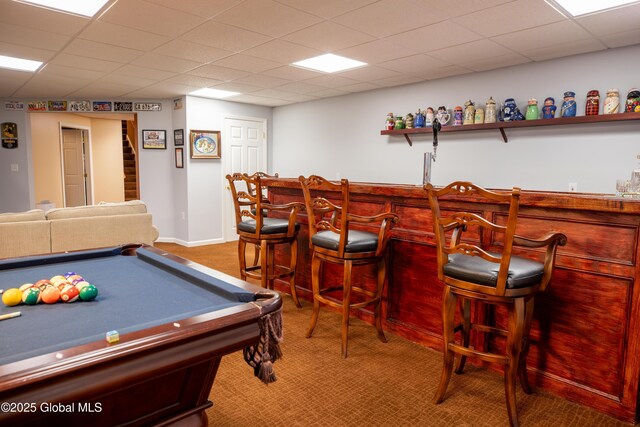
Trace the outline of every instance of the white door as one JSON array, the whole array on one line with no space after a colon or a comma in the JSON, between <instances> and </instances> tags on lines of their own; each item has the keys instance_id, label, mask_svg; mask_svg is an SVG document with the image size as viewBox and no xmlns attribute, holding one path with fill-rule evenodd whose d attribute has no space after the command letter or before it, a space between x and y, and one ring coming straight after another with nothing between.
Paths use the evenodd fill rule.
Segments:
<instances>
[{"instance_id":1,"label":"white door","mask_svg":"<svg viewBox=\"0 0 640 427\"><path fill-rule=\"evenodd\" d=\"M222 150L224 162L224 176L238 172L252 174L258 171L267 172L266 120L257 118L246 118L224 117L224 131L222 137L223 145ZM231 193L226 179L224 179L224 189L225 229L224 241L237 240L234 209Z\"/></svg>"},{"instance_id":2,"label":"white door","mask_svg":"<svg viewBox=\"0 0 640 427\"><path fill-rule=\"evenodd\" d=\"M70 129L62 128L63 150L63 165L64 183L65 205L67 207L79 206L86 205L87 198L86 185L86 179L84 156L83 131L79 129Z\"/></svg>"}]
</instances>

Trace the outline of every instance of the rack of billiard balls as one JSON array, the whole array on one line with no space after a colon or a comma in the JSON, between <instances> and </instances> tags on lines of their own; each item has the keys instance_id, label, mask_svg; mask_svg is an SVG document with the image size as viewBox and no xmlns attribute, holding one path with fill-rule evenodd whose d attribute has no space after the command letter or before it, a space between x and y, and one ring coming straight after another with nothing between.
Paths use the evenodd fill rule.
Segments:
<instances>
[{"instance_id":1,"label":"rack of billiard balls","mask_svg":"<svg viewBox=\"0 0 640 427\"><path fill-rule=\"evenodd\" d=\"M78 300L85 301L90 301L96 298L98 294L98 289L93 285L88 282L81 276L73 272L69 272L64 275L57 275L49 279L44 279L40 280L35 283L26 283L17 288L8 289L3 293L2 298L3 303L8 306L14 306L22 303L28 305L34 305L42 302L46 304L54 304L59 302L70 303L74 302Z\"/></svg>"}]
</instances>

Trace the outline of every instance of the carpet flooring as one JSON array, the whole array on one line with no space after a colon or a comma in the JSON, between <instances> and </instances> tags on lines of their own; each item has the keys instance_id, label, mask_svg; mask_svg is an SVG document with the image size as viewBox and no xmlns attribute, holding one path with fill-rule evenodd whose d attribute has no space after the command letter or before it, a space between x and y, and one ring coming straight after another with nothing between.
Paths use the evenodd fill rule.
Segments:
<instances>
[{"instance_id":1,"label":"carpet flooring","mask_svg":"<svg viewBox=\"0 0 640 427\"><path fill-rule=\"evenodd\" d=\"M431 401L441 372L441 353L421 346L387 332L388 344L377 340L375 328L357 319L351 321L348 359L342 359L340 353L340 315L334 312L321 309L320 318L313 337L308 340L305 336L311 313L311 303L304 300L302 309L296 309L289 295L284 295L284 327L283 358L274 364L278 381L267 386L261 383L245 363L240 351L224 357L210 395L214 406L207 411L210 426L222 427L287 426L321 427L426 426L508 426L502 376L490 370L468 364L463 375L453 375L443 403L436 405ZM519 387L517 391L519 420L522 427L556 426L627 426L631 425L535 388L533 395L525 395ZM188 248L176 244L156 243L156 247L238 277L237 243L229 243Z\"/></svg>"}]
</instances>

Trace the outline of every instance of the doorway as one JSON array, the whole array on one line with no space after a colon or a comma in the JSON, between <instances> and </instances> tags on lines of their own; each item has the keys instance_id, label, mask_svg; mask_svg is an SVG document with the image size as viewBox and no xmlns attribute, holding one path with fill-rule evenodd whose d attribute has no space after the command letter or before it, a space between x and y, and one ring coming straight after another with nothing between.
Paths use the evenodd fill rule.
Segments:
<instances>
[{"instance_id":1,"label":"doorway","mask_svg":"<svg viewBox=\"0 0 640 427\"><path fill-rule=\"evenodd\" d=\"M267 138L266 134L267 124L266 119L234 116L225 116L224 121L224 127L222 152L224 153L223 177L237 172L252 174L258 171L267 172ZM224 237L225 241L237 240L237 236L234 207L229 186L227 180L223 178L224 186L223 196L224 216Z\"/></svg>"},{"instance_id":2,"label":"doorway","mask_svg":"<svg viewBox=\"0 0 640 427\"><path fill-rule=\"evenodd\" d=\"M61 140L63 193L64 207L83 206L92 203L92 199L90 165L90 147L89 130L85 128L67 127L61 125Z\"/></svg>"}]
</instances>

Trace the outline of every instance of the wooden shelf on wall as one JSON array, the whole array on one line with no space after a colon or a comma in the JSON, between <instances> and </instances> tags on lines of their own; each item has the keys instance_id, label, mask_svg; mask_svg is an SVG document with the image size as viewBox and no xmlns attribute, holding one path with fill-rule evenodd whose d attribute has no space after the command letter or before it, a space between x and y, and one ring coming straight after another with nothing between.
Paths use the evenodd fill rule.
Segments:
<instances>
[{"instance_id":1,"label":"wooden shelf on wall","mask_svg":"<svg viewBox=\"0 0 640 427\"><path fill-rule=\"evenodd\" d=\"M564 125L594 123L621 122L620 121L640 120L640 113L619 113L617 114L586 116L566 117L562 117L550 119L528 120L467 125L451 126L453 125L442 126L440 132L461 132L468 131L499 130L505 144L508 140L505 129ZM417 128L397 130L382 130L380 135L387 135L396 136L403 135L411 147L412 145L411 136L419 134L432 133L432 127L427 127L423 128Z\"/></svg>"}]
</instances>

